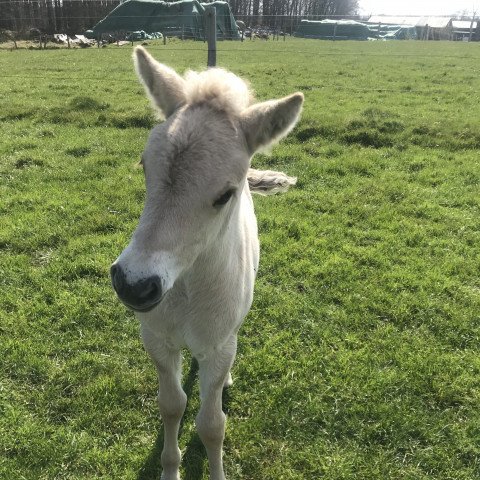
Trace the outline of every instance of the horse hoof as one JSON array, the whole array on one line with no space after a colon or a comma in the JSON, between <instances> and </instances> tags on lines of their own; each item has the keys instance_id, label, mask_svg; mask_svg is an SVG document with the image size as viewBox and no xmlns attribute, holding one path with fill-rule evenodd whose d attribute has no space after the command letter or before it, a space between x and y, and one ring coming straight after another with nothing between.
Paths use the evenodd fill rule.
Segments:
<instances>
[{"instance_id":1,"label":"horse hoof","mask_svg":"<svg viewBox=\"0 0 480 480\"><path fill-rule=\"evenodd\" d=\"M223 386L223 388L227 388L232 386L233 385L233 381L230 371L225 382Z\"/></svg>"}]
</instances>

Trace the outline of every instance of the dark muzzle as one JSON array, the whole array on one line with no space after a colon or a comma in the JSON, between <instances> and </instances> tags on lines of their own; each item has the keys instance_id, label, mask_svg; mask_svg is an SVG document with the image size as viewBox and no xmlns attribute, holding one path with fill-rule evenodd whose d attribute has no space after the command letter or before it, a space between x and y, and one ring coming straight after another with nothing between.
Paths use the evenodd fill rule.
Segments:
<instances>
[{"instance_id":1,"label":"dark muzzle","mask_svg":"<svg viewBox=\"0 0 480 480\"><path fill-rule=\"evenodd\" d=\"M114 264L110 268L110 273L113 287L119 298L126 306L136 311L145 312L151 310L161 301L162 297L161 279L157 275L142 279L132 284L128 283L125 274L120 265Z\"/></svg>"}]
</instances>

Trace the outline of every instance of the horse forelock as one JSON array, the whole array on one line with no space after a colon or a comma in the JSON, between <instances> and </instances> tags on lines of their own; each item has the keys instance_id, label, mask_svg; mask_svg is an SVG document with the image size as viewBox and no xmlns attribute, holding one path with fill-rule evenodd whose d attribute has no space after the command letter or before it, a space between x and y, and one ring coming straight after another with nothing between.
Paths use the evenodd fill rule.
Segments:
<instances>
[{"instance_id":1,"label":"horse forelock","mask_svg":"<svg viewBox=\"0 0 480 480\"><path fill-rule=\"evenodd\" d=\"M150 169L146 169L147 175L154 175L166 194L182 195L195 194L195 187L201 185L209 185L216 189L223 187L216 182L240 178L240 171L244 169L235 152L239 150L237 128L232 119L224 110L218 110L211 106L210 102L205 101L201 103L188 104L183 107L164 124L156 127L150 138L146 158L157 159L146 163L151 165Z\"/></svg>"},{"instance_id":2,"label":"horse forelock","mask_svg":"<svg viewBox=\"0 0 480 480\"><path fill-rule=\"evenodd\" d=\"M253 101L253 95L249 86L246 82L234 74L219 68L214 68L201 72L197 72L189 71L185 74L186 86L185 92L187 105L203 104L205 103L217 110L223 111L229 114L237 115L250 105Z\"/></svg>"}]
</instances>

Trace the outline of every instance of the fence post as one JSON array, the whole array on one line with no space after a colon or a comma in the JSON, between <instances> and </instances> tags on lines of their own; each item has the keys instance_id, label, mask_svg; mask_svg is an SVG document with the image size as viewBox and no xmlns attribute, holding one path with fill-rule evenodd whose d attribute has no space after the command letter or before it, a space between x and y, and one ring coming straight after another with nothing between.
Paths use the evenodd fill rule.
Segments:
<instances>
[{"instance_id":1,"label":"fence post","mask_svg":"<svg viewBox=\"0 0 480 480\"><path fill-rule=\"evenodd\" d=\"M216 67L216 8L212 6L205 7L206 21L206 31L208 46L208 54L207 67Z\"/></svg>"},{"instance_id":2,"label":"fence post","mask_svg":"<svg viewBox=\"0 0 480 480\"><path fill-rule=\"evenodd\" d=\"M473 26L475 19L476 12L474 12L472 17L470 26L469 37L468 41L471 42L472 40L473 30Z\"/></svg>"}]
</instances>

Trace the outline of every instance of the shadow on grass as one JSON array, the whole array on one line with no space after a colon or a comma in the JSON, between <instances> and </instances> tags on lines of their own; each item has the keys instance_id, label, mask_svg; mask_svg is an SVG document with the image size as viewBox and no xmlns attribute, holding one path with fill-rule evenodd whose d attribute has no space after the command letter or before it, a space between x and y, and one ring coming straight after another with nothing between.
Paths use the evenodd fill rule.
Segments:
<instances>
[{"instance_id":1,"label":"shadow on grass","mask_svg":"<svg viewBox=\"0 0 480 480\"><path fill-rule=\"evenodd\" d=\"M200 480L203 475L203 468L206 457L206 453L202 443L197 433L195 433L190 440L186 448L185 454L183 455L182 462L185 472L184 480ZM163 448L164 436L163 426L158 434L154 445L138 474L137 480L160 480L162 470L161 463L161 453ZM189 372L183 384L183 389L189 399L191 396L198 371L198 364L196 360L192 359ZM183 428L183 420L187 417L188 403L180 428L180 435ZM228 393L224 391L224 399L228 399ZM228 408L224 403L224 411L227 413Z\"/></svg>"}]
</instances>

